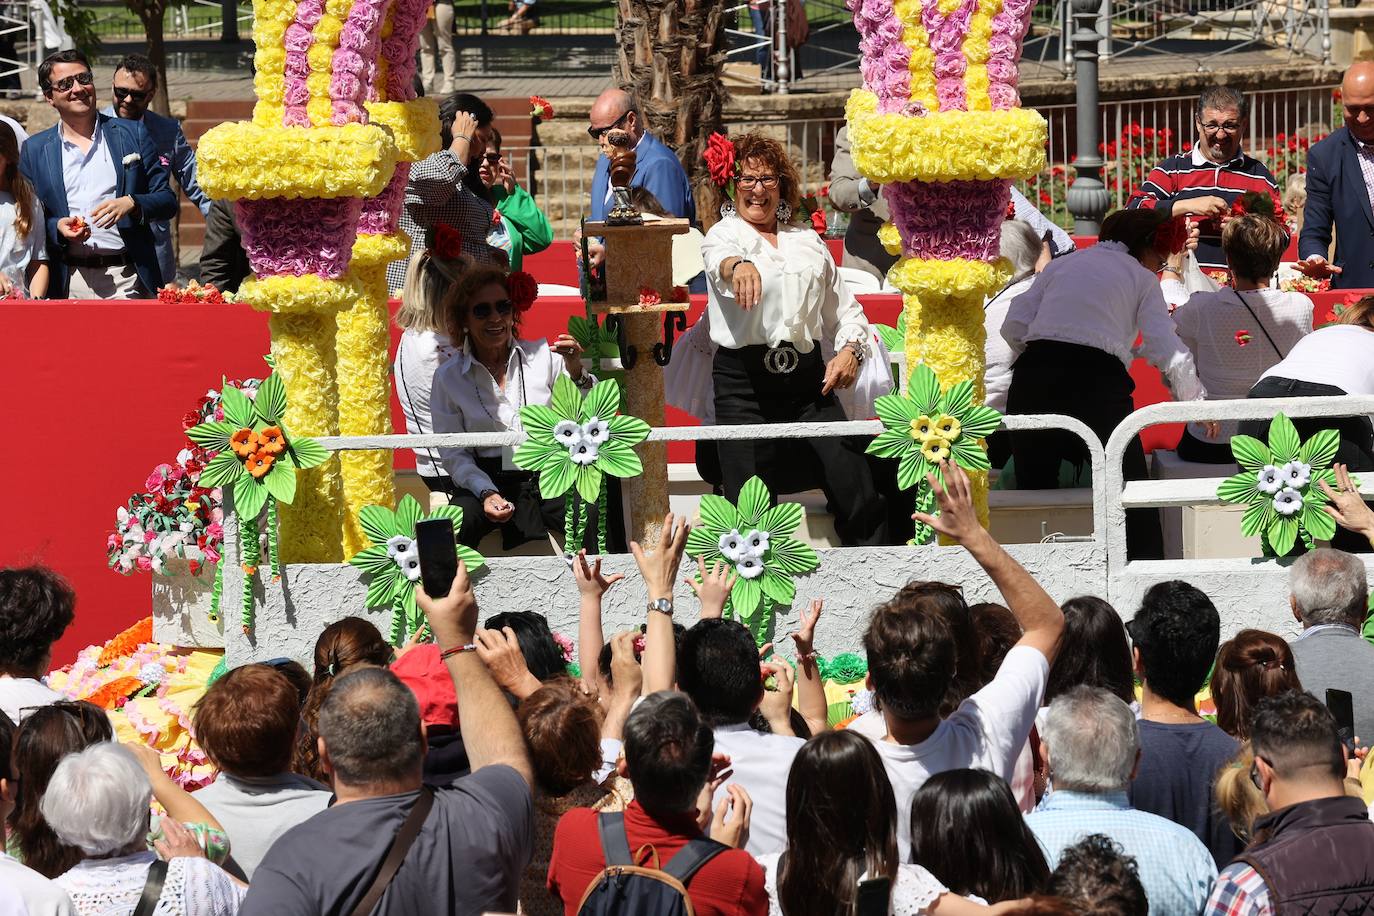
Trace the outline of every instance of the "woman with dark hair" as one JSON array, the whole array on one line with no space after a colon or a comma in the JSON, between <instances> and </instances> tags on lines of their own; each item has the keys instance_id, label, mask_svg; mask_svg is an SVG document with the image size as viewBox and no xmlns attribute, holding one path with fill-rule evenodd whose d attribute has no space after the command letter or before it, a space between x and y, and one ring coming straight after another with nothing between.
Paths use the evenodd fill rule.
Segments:
<instances>
[{"instance_id":1,"label":"woman with dark hair","mask_svg":"<svg viewBox=\"0 0 1374 916\"><path fill-rule=\"evenodd\" d=\"M1007 398L1008 414L1064 414L1085 422L1104 445L1114 429L1132 412L1134 383L1128 373L1140 335L1144 336L1138 352L1161 370L1178 400L1201 400L1207 395L1195 369L1192 354L1179 338L1155 275L1170 254L1184 247L1187 229L1160 210L1119 210L1106 218L1097 245L1050 263L1027 291L1016 297L1002 326L1002 335L1016 356ZM1011 434L1016 483L1022 489L1054 489L1060 485L1060 464L1065 461L1081 470L1088 456L1085 443L1065 431L1025 431ZM1163 538L1156 509L1127 509L1127 542L1131 559L1163 558ZM1124 454L1125 480L1148 478L1143 446L1137 436Z\"/></svg>"},{"instance_id":2,"label":"woman with dark hair","mask_svg":"<svg viewBox=\"0 0 1374 916\"><path fill-rule=\"evenodd\" d=\"M504 264L504 255L486 244L494 207L491 191L479 177L479 168L488 145L494 116L490 107L477 96L466 93L454 93L441 100L439 107L441 150L411 165L400 216L400 227L411 239L410 256L393 262L387 268L388 289L398 290L403 287L410 258L424 250L432 228L440 222L456 229L461 236L462 252L479 264Z\"/></svg>"},{"instance_id":3,"label":"woman with dark hair","mask_svg":"<svg viewBox=\"0 0 1374 916\"><path fill-rule=\"evenodd\" d=\"M887 912L899 916L915 916L937 911L944 916L997 912L956 895L920 864L900 863L897 849L895 799L879 756L869 741L856 734L844 730L821 733L806 743L795 756L787 780L786 807L789 841L786 851L757 858L764 869L770 916L852 916L856 914L860 882L885 878L889 883Z\"/></svg>"},{"instance_id":4,"label":"woman with dark hair","mask_svg":"<svg viewBox=\"0 0 1374 916\"><path fill-rule=\"evenodd\" d=\"M1065 620L1056 655L1050 667L1043 705L1047 707L1057 697L1074 687L1082 685L1103 689L1130 704L1135 702L1133 665L1125 628L1116 610L1105 600L1092 596L1080 596L1068 600L1061 607Z\"/></svg>"},{"instance_id":5,"label":"woman with dark hair","mask_svg":"<svg viewBox=\"0 0 1374 916\"><path fill-rule=\"evenodd\" d=\"M701 249L707 274L710 335L717 348L712 371L716 424L846 421L847 417L835 393L855 385L862 361L870 355L868 323L860 306L846 287L823 239L808 225L791 222L800 202L800 179L783 145L771 138L751 132L735 139L732 166L713 186L722 217L707 233ZM785 440L781 446L761 440L722 441L718 444L725 498L736 500L745 481L758 474L774 493L793 491L797 460L814 459L819 465L821 485L835 514L836 531L844 545L881 545L887 538L886 502L878 491L864 453L868 440L829 437L810 440ZM825 362L822 349L833 346L834 356Z\"/></svg>"},{"instance_id":6,"label":"woman with dark hair","mask_svg":"<svg viewBox=\"0 0 1374 916\"><path fill-rule=\"evenodd\" d=\"M444 306L449 338L458 351L435 372L429 405L434 433L520 431L520 412L525 405L549 405L559 376L567 376L585 392L597 381L581 364L582 346L569 334L560 334L551 344L544 339L526 340L517 337L520 313L529 303L516 302L503 269L479 266L466 271L451 289ZM450 480L450 503L464 510L458 541L475 549L486 534L499 528L506 551L563 529L564 498L542 499L536 474L514 468L509 447L477 448L443 448L437 449ZM596 510L589 505L588 549L595 550ZM578 547L565 545L570 553Z\"/></svg>"},{"instance_id":7,"label":"woman with dark hair","mask_svg":"<svg viewBox=\"0 0 1374 916\"><path fill-rule=\"evenodd\" d=\"M540 683L567 673L567 661L548 624L545 616L536 612L519 612L503 612L490 616L483 625L484 630L503 634L508 640L513 639L517 644L529 674Z\"/></svg>"},{"instance_id":8,"label":"woman with dark hair","mask_svg":"<svg viewBox=\"0 0 1374 916\"><path fill-rule=\"evenodd\" d=\"M1292 690L1299 691L1303 689L1296 673L1295 662L1291 647L1281 636L1255 629L1245 629L1219 647L1209 688L1216 707L1216 725L1229 735L1243 741L1249 738L1249 723L1254 706L1262 699Z\"/></svg>"},{"instance_id":9,"label":"woman with dark hair","mask_svg":"<svg viewBox=\"0 0 1374 916\"><path fill-rule=\"evenodd\" d=\"M1044 891L1051 872L1035 836L1026 824L1008 784L998 776L983 770L959 769L935 774L914 794L911 811L911 847L913 860L922 864L954 894L975 895L991 902L1011 901Z\"/></svg>"},{"instance_id":10,"label":"woman with dark hair","mask_svg":"<svg viewBox=\"0 0 1374 916\"><path fill-rule=\"evenodd\" d=\"M317 639L314 650L312 684L301 712L301 721L290 770L329 786L330 780L319 760L317 727L319 711L336 678L357 665L388 666L393 660L393 649L373 624L363 618L346 617L327 626Z\"/></svg>"}]
</instances>

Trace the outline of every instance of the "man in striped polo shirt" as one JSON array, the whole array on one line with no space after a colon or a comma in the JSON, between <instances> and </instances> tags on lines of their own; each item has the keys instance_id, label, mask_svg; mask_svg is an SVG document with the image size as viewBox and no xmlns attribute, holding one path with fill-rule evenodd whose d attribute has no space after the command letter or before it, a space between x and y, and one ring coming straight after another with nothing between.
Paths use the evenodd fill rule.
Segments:
<instances>
[{"instance_id":1,"label":"man in striped polo shirt","mask_svg":"<svg viewBox=\"0 0 1374 916\"><path fill-rule=\"evenodd\" d=\"M1195 255L1204 270L1227 270L1227 265L1221 246L1222 224L1233 202L1245 192L1257 191L1269 194L1273 199L1276 213L1282 212L1275 179L1266 166L1241 150L1242 138L1247 129L1248 101L1241 91L1226 86L1208 86L1199 96L1195 118L1197 141L1192 150L1167 158L1151 170L1143 184L1134 191L1128 205L1133 208L1167 208L1175 216L1185 215L1197 218L1200 234Z\"/></svg>"}]
</instances>

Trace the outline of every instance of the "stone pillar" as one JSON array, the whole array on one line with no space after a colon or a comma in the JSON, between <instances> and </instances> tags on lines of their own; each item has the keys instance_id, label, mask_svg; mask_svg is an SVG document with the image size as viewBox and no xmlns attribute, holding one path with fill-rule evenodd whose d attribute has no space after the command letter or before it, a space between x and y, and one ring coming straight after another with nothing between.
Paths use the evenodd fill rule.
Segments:
<instances>
[{"instance_id":1,"label":"stone pillar","mask_svg":"<svg viewBox=\"0 0 1374 916\"><path fill-rule=\"evenodd\" d=\"M1077 156L1075 163L1076 176L1067 193L1067 207L1075 220L1074 233L1080 235L1096 236L1100 231L1101 220L1110 207L1110 196L1102 181L1103 160L1098 150L1100 117L1098 75L1100 34L1097 28L1101 0L1072 0L1073 12L1076 27L1072 36L1076 66Z\"/></svg>"}]
</instances>

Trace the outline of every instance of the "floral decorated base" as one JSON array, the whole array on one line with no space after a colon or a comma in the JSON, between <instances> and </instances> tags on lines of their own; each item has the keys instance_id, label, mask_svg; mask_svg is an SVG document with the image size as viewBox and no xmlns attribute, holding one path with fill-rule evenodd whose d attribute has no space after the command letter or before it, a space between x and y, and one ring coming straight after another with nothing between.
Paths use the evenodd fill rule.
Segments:
<instances>
[{"instance_id":1,"label":"floral decorated base","mask_svg":"<svg viewBox=\"0 0 1374 916\"><path fill-rule=\"evenodd\" d=\"M224 648L223 616L217 621L211 621L212 596L214 580L214 566L203 565L200 574L192 574L188 559L170 558L166 562L168 575L152 575L152 595L153 637L156 642L178 646L204 648Z\"/></svg>"}]
</instances>

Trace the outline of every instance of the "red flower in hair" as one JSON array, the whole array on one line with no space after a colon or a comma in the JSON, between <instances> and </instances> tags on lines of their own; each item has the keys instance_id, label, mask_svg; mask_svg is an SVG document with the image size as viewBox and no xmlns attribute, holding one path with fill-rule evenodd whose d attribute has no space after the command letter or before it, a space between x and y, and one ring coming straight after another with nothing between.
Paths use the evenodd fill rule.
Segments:
<instances>
[{"instance_id":1,"label":"red flower in hair","mask_svg":"<svg viewBox=\"0 0 1374 916\"><path fill-rule=\"evenodd\" d=\"M707 165L710 178L719 188L725 188L734 181L736 170L735 146L727 137L714 131L709 137L703 157Z\"/></svg>"},{"instance_id":2,"label":"red flower in hair","mask_svg":"<svg viewBox=\"0 0 1374 916\"><path fill-rule=\"evenodd\" d=\"M515 271L507 276L507 292L514 308L518 312L522 312L531 307L538 295L538 283L532 275L524 271Z\"/></svg>"},{"instance_id":3,"label":"red flower in hair","mask_svg":"<svg viewBox=\"0 0 1374 916\"><path fill-rule=\"evenodd\" d=\"M462 253L463 239L461 233L454 227L446 223L437 223L434 227L432 241L430 249L432 255L446 259L457 259Z\"/></svg>"},{"instance_id":4,"label":"red flower in hair","mask_svg":"<svg viewBox=\"0 0 1374 916\"><path fill-rule=\"evenodd\" d=\"M532 95L529 99L532 108L531 117L539 121L545 121L551 119L554 115L554 111L553 107L549 101L537 95Z\"/></svg>"},{"instance_id":5,"label":"red flower in hair","mask_svg":"<svg viewBox=\"0 0 1374 916\"><path fill-rule=\"evenodd\" d=\"M1183 250L1188 240L1189 228L1185 217L1174 217L1161 224L1155 231L1154 249L1158 252L1166 255L1176 253Z\"/></svg>"}]
</instances>

